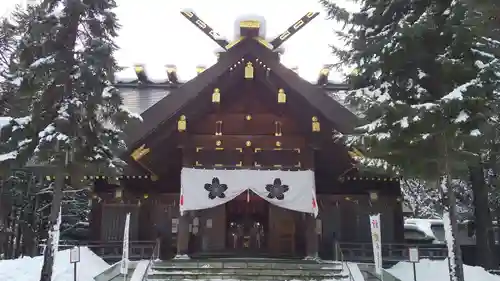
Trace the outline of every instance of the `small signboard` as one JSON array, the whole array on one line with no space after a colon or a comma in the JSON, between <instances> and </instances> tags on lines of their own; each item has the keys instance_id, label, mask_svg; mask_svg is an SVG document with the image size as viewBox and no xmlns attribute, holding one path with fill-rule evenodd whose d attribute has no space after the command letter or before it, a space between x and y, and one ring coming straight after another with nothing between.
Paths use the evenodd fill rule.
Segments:
<instances>
[{"instance_id":1,"label":"small signboard","mask_svg":"<svg viewBox=\"0 0 500 281\"><path fill-rule=\"evenodd\" d=\"M418 263L419 261L419 252L418 248L409 248L409 261L413 263Z\"/></svg>"},{"instance_id":2,"label":"small signboard","mask_svg":"<svg viewBox=\"0 0 500 281\"><path fill-rule=\"evenodd\" d=\"M76 263L80 262L80 249L79 247L75 247L70 250L70 262L72 263Z\"/></svg>"}]
</instances>

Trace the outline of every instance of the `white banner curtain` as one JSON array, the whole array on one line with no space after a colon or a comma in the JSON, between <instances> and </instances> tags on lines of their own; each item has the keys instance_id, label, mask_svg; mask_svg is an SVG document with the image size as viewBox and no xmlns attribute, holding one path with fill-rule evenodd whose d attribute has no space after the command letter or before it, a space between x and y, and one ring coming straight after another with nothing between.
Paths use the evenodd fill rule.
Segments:
<instances>
[{"instance_id":1,"label":"white banner curtain","mask_svg":"<svg viewBox=\"0 0 500 281\"><path fill-rule=\"evenodd\" d=\"M249 189L270 203L280 207L301 212L311 213L317 216L318 210L316 201L315 188L314 172L310 170L302 171L258 170L211 170L205 169L183 168L181 172L181 188L180 209L181 213L185 211L211 208L228 202Z\"/></svg>"}]
</instances>

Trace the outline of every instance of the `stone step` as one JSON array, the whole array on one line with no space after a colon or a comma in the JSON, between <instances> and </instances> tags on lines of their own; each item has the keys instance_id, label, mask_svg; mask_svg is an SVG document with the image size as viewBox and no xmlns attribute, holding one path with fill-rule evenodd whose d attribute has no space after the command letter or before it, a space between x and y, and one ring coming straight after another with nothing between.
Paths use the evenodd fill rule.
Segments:
<instances>
[{"instance_id":1,"label":"stone step","mask_svg":"<svg viewBox=\"0 0 500 281\"><path fill-rule=\"evenodd\" d=\"M217 273L232 274L257 275L280 275L284 274L299 275L306 275L310 276L315 275L333 275L340 274L343 270L333 270L321 269L309 270L291 269L287 270L271 269L259 269L255 268L251 269L247 268L230 268L232 269L224 268L223 269L217 268L203 268L181 269L163 269L153 268L153 272L156 274L167 274L176 273L203 274L208 273L213 274Z\"/></svg>"},{"instance_id":2,"label":"stone step","mask_svg":"<svg viewBox=\"0 0 500 281\"><path fill-rule=\"evenodd\" d=\"M178 280L222 280L226 279L235 280L277 280L281 281L300 280L348 280L348 275L341 274L321 275L296 275L288 273L265 275L267 274L253 275L238 274L214 273L194 274L190 274L186 272L177 272L179 273L161 274L150 274L148 277L148 281L155 281Z\"/></svg>"},{"instance_id":3,"label":"stone step","mask_svg":"<svg viewBox=\"0 0 500 281\"><path fill-rule=\"evenodd\" d=\"M154 267L160 269L162 268L167 269L178 269L201 268L255 268L278 269L305 269L303 270L317 269L342 270L343 267L341 262L328 263L306 262L301 263L275 262L276 261L260 262L248 261L244 262L230 261L226 262L222 261L184 261L180 262L176 261L162 261L154 263Z\"/></svg>"},{"instance_id":4,"label":"stone step","mask_svg":"<svg viewBox=\"0 0 500 281\"><path fill-rule=\"evenodd\" d=\"M257 259L213 259L209 260L180 260L158 261L153 264L152 271L147 280L216 280L220 279L243 280L279 280L283 281L290 280L347 280L348 275L345 274L342 263L338 262L326 262L306 260L278 260L267 259L263 260Z\"/></svg>"}]
</instances>

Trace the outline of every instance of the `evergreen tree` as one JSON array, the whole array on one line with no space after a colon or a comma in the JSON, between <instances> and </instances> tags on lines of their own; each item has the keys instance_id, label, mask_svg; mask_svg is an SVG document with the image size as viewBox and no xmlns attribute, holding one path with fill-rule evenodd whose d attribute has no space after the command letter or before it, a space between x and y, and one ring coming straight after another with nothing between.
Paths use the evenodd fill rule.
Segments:
<instances>
[{"instance_id":1,"label":"evergreen tree","mask_svg":"<svg viewBox=\"0 0 500 281\"><path fill-rule=\"evenodd\" d=\"M382 163L397 167L405 176L422 178L435 181L441 190L450 261L450 273L452 280L463 281L463 272L460 249L454 236L458 231L455 193L450 183L451 178L462 176L470 163L474 163L484 147L481 138L490 125L492 116L496 116L496 106L498 102L498 59L491 51L498 44L473 25L478 23L470 11L470 3L450 0L440 1L435 0L419 1L410 0L398 1L360 1L361 11L357 13L349 13L328 1L322 0L331 17L346 23L346 29L339 34L346 44L347 48L334 47L334 53L341 59L343 66L354 67L356 71L348 77L355 90L348 92L346 99L363 113L367 125L359 127L356 134L346 138L348 142L364 146L368 158L364 164Z\"/></svg>"},{"instance_id":2,"label":"evergreen tree","mask_svg":"<svg viewBox=\"0 0 500 281\"><path fill-rule=\"evenodd\" d=\"M117 27L116 16L111 10L116 6L114 0L44 0L40 5L29 8L25 15L29 17L29 21L17 21L12 24L24 31L12 55L8 70L4 74L10 87L2 87L2 96L7 96L11 104L20 105L9 111L8 124L3 127L1 138L7 144L2 159L11 166L22 166L29 161L48 166L54 170L55 178L49 223L50 229L44 253L44 261L40 281L51 280L54 257L54 242L59 235L57 221L61 207L62 191L67 183L66 177L80 181L80 174L92 170L109 175L119 173L124 162L117 156L126 147L121 136L123 127L131 117L138 117L132 115L122 107L122 99L117 90L112 85L112 76L117 67L113 54L116 48L113 42Z\"/></svg>"}]
</instances>

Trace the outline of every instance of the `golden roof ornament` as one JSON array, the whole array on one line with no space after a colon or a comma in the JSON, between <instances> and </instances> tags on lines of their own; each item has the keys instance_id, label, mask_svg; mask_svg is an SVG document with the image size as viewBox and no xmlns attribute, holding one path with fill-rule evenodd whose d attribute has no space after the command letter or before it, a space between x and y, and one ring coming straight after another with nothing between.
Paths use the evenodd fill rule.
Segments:
<instances>
[{"instance_id":1,"label":"golden roof ornament","mask_svg":"<svg viewBox=\"0 0 500 281\"><path fill-rule=\"evenodd\" d=\"M245 67L244 78L247 79L253 79L254 77L254 68L251 62L247 62L246 66Z\"/></svg>"},{"instance_id":2,"label":"golden roof ornament","mask_svg":"<svg viewBox=\"0 0 500 281\"><path fill-rule=\"evenodd\" d=\"M286 103L286 94L284 90L285 89L279 89L278 91L278 95L277 99L280 104Z\"/></svg>"},{"instance_id":3,"label":"golden roof ornament","mask_svg":"<svg viewBox=\"0 0 500 281\"><path fill-rule=\"evenodd\" d=\"M187 122L186 117L185 115L181 115L179 118L178 123L178 131L181 132L185 132L187 128Z\"/></svg>"},{"instance_id":4,"label":"golden roof ornament","mask_svg":"<svg viewBox=\"0 0 500 281\"><path fill-rule=\"evenodd\" d=\"M320 123L318 119L318 117L314 116L312 118L312 132L320 132Z\"/></svg>"},{"instance_id":5,"label":"golden roof ornament","mask_svg":"<svg viewBox=\"0 0 500 281\"><path fill-rule=\"evenodd\" d=\"M139 160L150 152L150 150L149 148L145 148L145 143L138 148L133 151L131 155L132 158L136 161L138 161Z\"/></svg>"},{"instance_id":6,"label":"golden roof ornament","mask_svg":"<svg viewBox=\"0 0 500 281\"><path fill-rule=\"evenodd\" d=\"M215 88L212 95L212 103L214 103L219 104L221 99L220 94L220 90L219 88Z\"/></svg>"}]
</instances>

